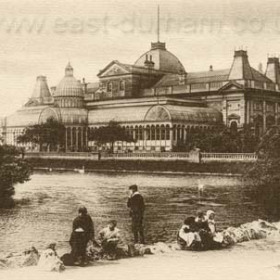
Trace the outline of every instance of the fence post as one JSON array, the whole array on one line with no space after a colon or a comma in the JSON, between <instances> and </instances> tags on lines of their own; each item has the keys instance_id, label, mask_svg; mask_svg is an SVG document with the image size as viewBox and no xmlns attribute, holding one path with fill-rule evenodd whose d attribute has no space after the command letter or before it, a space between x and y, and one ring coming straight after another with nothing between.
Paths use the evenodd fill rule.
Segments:
<instances>
[{"instance_id":1,"label":"fence post","mask_svg":"<svg viewBox=\"0 0 280 280\"><path fill-rule=\"evenodd\" d=\"M189 155L190 155L189 157L191 162L201 163L201 154L200 149L196 148L194 150L190 151Z\"/></svg>"}]
</instances>

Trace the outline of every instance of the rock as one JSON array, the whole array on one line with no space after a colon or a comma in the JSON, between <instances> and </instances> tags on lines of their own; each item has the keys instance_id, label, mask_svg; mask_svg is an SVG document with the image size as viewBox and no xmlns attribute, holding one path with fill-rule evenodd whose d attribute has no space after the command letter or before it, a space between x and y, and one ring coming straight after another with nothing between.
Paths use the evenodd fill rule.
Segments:
<instances>
[{"instance_id":1,"label":"rock","mask_svg":"<svg viewBox=\"0 0 280 280\"><path fill-rule=\"evenodd\" d=\"M7 267L6 260L2 259L0 259L0 269L8 268Z\"/></svg>"},{"instance_id":2,"label":"rock","mask_svg":"<svg viewBox=\"0 0 280 280\"><path fill-rule=\"evenodd\" d=\"M153 254L166 253L172 252L172 249L166 244L162 242L158 242L158 243L153 244L155 245L150 246L151 251Z\"/></svg>"},{"instance_id":3,"label":"rock","mask_svg":"<svg viewBox=\"0 0 280 280\"><path fill-rule=\"evenodd\" d=\"M37 265L39 260L39 256L38 251L33 251L29 253L25 255L24 254L22 261L21 266L25 267L28 266L35 266Z\"/></svg>"}]
</instances>

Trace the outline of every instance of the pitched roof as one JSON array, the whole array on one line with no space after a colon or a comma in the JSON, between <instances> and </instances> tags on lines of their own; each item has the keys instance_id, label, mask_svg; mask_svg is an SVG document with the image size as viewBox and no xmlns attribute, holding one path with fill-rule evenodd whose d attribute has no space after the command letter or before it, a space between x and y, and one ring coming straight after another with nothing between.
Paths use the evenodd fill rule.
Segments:
<instances>
[{"instance_id":1,"label":"pitched roof","mask_svg":"<svg viewBox=\"0 0 280 280\"><path fill-rule=\"evenodd\" d=\"M166 72L154 69L150 69L143 66L134 65L122 63L116 60L111 61L106 67L99 72L97 76L99 77L115 64L122 68L123 69L128 73L139 74L147 74L162 75L166 73Z\"/></svg>"},{"instance_id":2,"label":"pitched roof","mask_svg":"<svg viewBox=\"0 0 280 280\"><path fill-rule=\"evenodd\" d=\"M186 75L186 82L187 84L196 83L204 83L220 81L224 81L228 80L229 69L225 69L227 70L216 70L212 71L196 72L191 72ZM179 83L179 74L168 74L163 76L163 78L154 86L157 87L172 86L180 84Z\"/></svg>"},{"instance_id":3,"label":"pitched roof","mask_svg":"<svg viewBox=\"0 0 280 280\"><path fill-rule=\"evenodd\" d=\"M193 72L187 73L186 78L186 84L204 83L215 82L225 81L229 81L229 77L230 69L225 69L223 70L218 70L199 72ZM179 85L179 74L165 74L155 86L156 87L165 87ZM268 78L263 74L251 67L250 68L250 75L252 80L256 81L269 83L273 83L273 81Z\"/></svg>"},{"instance_id":4,"label":"pitched roof","mask_svg":"<svg viewBox=\"0 0 280 280\"><path fill-rule=\"evenodd\" d=\"M252 74L253 76L253 80L262 82L273 83L273 81L263 74L251 67Z\"/></svg>"}]
</instances>

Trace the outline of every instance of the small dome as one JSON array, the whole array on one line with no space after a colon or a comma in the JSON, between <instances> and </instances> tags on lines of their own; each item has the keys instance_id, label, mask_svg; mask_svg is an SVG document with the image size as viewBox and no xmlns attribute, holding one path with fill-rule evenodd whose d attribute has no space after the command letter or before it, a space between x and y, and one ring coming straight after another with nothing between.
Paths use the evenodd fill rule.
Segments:
<instances>
[{"instance_id":1,"label":"small dome","mask_svg":"<svg viewBox=\"0 0 280 280\"><path fill-rule=\"evenodd\" d=\"M182 64L177 57L168 51L166 50L165 43L160 42L156 42L151 44L151 50L145 53L135 62L135 66L139 66L144 67L147 65L147 60L148 60L154 63L153 69L160 70L164 72L173 73L178 73L185 72L184 66Z\"/></svg>"},{"instance_id":2,"label":"small dome","mask_svg":"<svg viewBox=\"0 0 280 280\"><path fill-rule=\"evenodd\" d=\"M81 83L73 76L73 69L69 62L65 69L65 76L60 82L58 85L54 94L54 97L61 97L65 96L78 97L83 97L83 91Z\"/></svg>"}]
</instances>

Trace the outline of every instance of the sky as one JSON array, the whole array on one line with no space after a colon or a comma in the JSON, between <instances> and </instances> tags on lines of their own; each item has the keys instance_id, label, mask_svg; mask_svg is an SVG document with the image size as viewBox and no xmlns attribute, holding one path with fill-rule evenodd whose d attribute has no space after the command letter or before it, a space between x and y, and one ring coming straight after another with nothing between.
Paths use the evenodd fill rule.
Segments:
<instances>
[{"instance_id":1,"label":"sky","mask_svg":"<svg viewBox=\"0 0 280 280\"><path fill-rule=\"evenodd\" d=\"M157 41L157 6L160 5L160 41L166 42L167 49L177 56L184 66L187 72L204 71L209 69L209 65L213 65L214 69L223 69L230 68L235 49L247 49L251 66L257 68L261 62L265 71L267 56L280 56L280 1L240 0L132 0L84 0L80 1L66 0L12 0L6 1L0 0L0 116L9 115L22 106L32 94L37 75L46 75L49 87L57 85L64 75L64 69L69 60L74 68L74 76L78 79L85 78L87 82L97 82L97 73L113 60L132 64L145 52L149 50L151 41Z\"/></svg>"}]
</instances>

